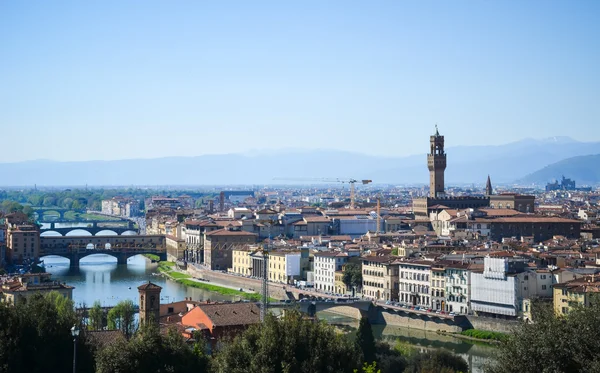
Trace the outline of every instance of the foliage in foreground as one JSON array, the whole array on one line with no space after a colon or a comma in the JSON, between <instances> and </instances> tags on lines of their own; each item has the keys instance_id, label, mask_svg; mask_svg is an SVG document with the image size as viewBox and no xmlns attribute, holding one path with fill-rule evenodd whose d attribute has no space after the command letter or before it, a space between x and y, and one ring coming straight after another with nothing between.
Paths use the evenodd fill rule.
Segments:
<instances>
[{"instance_id":1,"label":"foliage in foreground","mask_svg":"<svg viewBox=\"0 0 600 373\"><path fill-rule=\"evenodd\" d=\"M242 334L225 344L224 348L216 354L213 360L213 372L218 373L281 373L352 372L359 364L354 346L346 336L337 334L332 326L326 324L305 319L298 311L288 311L283 318L278 320L275 316L268 314L263 324L252 326Z\"/></svg>"},{"instance_id":2,"label":"foliage in foreground","mask_svg":"<svg viewBox=\"0 0 600 373\"><path fill-rule=\"evenodd\" d=\"M136 329L135 318L135 306L131 300L125 300L121 301L108 312L107 320L108 324L108 329L114 330L117 329L122 331L124 335L128 338L132 336Z\"/></svg>"},{"instance_id":3,"label":"foliage in foreground","mask_svg":"<svg viewBox=\"0 0 600 373\"><path fill-rule=\"evenodd\" d=\"M489 373L557 373L600 372L600 337L600 303L596 300L587 307L578 307L574 309L565 317L556 317L551 304L535 304L533 308L534 312L534 323L528 324L524 323L518 328L501 344L494 364L485 371Z\"/></svg>"},{"instance_id":4,"label":"foliage in foreground","mask_svg":"<svg viewBox=\"0 0 600 373\"><path fill-rule=\"evenodd\" d=\"M363 321L357 338L352 334L340 334L330 325L305 318L299 311L290 310L281 320L270 314L263 324L254 325L231 340L219 342L218 349L212 357L208 356L202 337L196 335L193 344L186 343L179 332L173 329L163 336L156 327L146 326L132 333L131 338L118 338L111 344L98 351L90 341L90 332L82 327L77 348L77 372L154 373L172 372L185 373L242 373L318 373L363 371L369 373L420 373L437 372L454 373L460 371L462 359L445 352L434 352L421 354L410 348L393 348L385 342L374 342L369 322ZM73 302L54 292L44 297L40 295L35 296L26 303L13 307L0 303L0 372L59 372L70 371L73 357L73 341L70 330L74 323L80 324L73 308ZM100 314L94 317L97 321L89 320L93 328L99 328ZM128 318L119 310L120 323ZM91 308L100 310L99 303ZM124 303L119 309L129 307ZM364 361L363 356L374 361ZM112 321L113 326L117 327L117 321Z\"/></svg>"},{"instance_id":5,"label":"foliage in foreground","mask_svg":"<svg viewBox=\"0 0 600 373\"><path fill-rule=\"evenodd\" d=\"M55 292L43 296L39 294L33 296L26 302L21 302L14 306L10 306L5 303L0 303L0 372L14 373L71 372L73 357L73 339L71 335L71 328L77 321L72 301ZM93 371L93 352L85 342L87 337L83 329L77 342L78 372L88 372Z\"/></svg>"},{"instance_id":6,"label":"foliage in foreground","mask_svg":"<svg viewBox=\"0 0 600 373\"><path fill-rule=\"evenodd\" d=\"M433 350L422 353L413 353L408 360L408 365L404 371L404 373L464 373L468 372L468 365L464 359L445 350Z\"/></svg>"},{"instance_id":7,"label":"foliage in foreground","mask_svg":"<svg viewBox=\"0 0 600 373\"><path fill-rule=\"evenodd\" d=\"M190 348L175 329L170 329L166 335L161 335L158 327L150 325L141 328L131 340L121 339L99 352L96 358L97 373L134 373L145 372L149 373L178 372L203 373L207 371L207 358L204 353L205 349L201 341L196 343L201 345Z\"/></svg>"}]
</instances>

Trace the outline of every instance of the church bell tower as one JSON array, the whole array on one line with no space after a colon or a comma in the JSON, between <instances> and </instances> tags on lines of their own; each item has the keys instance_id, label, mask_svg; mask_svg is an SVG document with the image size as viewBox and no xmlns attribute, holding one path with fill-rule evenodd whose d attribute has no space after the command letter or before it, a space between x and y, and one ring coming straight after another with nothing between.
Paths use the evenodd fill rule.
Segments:
<instances>
[{"instance_id":1,"label":"church bell tower","mask_svg":"<svg viewBox=\"0 0 600 373\"><path fill-rule=\"evenodd\" d=\"M430 152L427 157L428 159L428 168L430 172L430 197L436 198L437 197L444 197L444 174L446 167L446 154L444 151L444 136L441 136L436 125L436 134L430 137Z\"/></svg>"},{"instance_id":2,"label":"church bell tower","mask_svg":"<svg viewBox=\"0 0 600 373\"><path fill-rule=\"evenodd\" d=\"M160 299L161 287L155 284L149 282L138 287L139 295L139 320L141 325L151 322L157 325L159 324L160 308Z\"/></svg>"}]
</instances>

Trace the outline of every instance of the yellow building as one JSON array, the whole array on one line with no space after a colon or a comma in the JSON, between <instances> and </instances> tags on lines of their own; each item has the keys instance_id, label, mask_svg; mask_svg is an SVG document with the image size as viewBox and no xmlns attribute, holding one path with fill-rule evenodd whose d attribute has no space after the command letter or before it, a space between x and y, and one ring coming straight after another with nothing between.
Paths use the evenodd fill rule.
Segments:
<instances>
[{"instance_id":1,"label":"yellow building","mask_svg":"<svg viewBox=\"0 0 600 373\"><path fill-rule=\"evenodd\" d=\"M269 271L268 273L269 281L281 283L292 283L294 279L299 280L301 275L301 256L300 252L294 251L274 251L269 253Z\"/></svg>"},{"instance_id":2,"label":"yellow building","mask_svg":"<svg viewBox=\"0 0 600 373\"><path fill-rule=\"evenodd\" d=\"M251 276L252 260L251 256L252 250L245 248L241 248L237 249L232 249L232 266L228 271L244 276Z\"/></svg>"},{"instance_id":3,"label":"yellow building","mask_svg":"<svg viewBox=\"0 0 600 373\"><path fill-rule=\"evenodd\" d=\"M272 282L276 282L287 283L286 268L286 258L285 253L281 252L269 252L269 265L268 280Z\"/></svg>"},{"instance_id":4,"label":"yellow building","mask_svg":"<svg viewBox=\"0 0 600 373\"><path fill-rule=\"evenodd\" d=\"M337 294L345 295L348 291L348 289L346 285L343 281L343 271L335 271L335 275L334 273L335 278L334 289L334 293Z\"/></svg>"},{"instance_id":5,"label":"yellow building","mask_svg":"<svg viewBox=\"0 0 600 373\"><path fill-rule=\"evenodd\" d=\"M394 259L388 255L370 256L362 257L362 266L363 288L362 292L364 296L377 300L388 300L390 301L398 299L398 266L392 264Z\"/></svg>"},{"instance_id":6,"label":"yellow building","mask_svg":"<svg viewBox=\"0 0 600 373\"><path fill-rule=\"evenodd\" d=\"M440 310L441 311L445 310L446 299L445 296L445 288L446 284L445 279L445 267L440 263L434 263L431 268L430 284L431 298L431 306L434 311Z\"/></svg>"},{"instance_id":7,"label":"yellow building","mask_svg":"<svg viewBox=\"0 0 600 373\"><path fill-rule=\"evenodd\" d=\"M600 276L587 276L563 283L556 284L553 288L553 300L555 313L558 315L566 315L574 306L578 305L589 306L592 298L600 296Z\"/></svg>"}]
</instances>

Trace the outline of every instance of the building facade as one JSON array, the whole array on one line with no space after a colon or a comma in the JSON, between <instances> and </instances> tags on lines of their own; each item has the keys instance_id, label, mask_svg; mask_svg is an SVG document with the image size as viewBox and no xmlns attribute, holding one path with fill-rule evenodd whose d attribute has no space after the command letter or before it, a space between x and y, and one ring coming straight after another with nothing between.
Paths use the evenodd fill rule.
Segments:
<instances>
[{"instance_id":1,"label":"building facade","mask_svg":"<svg viewBox=\"0 0 600 373\"><path fill-rule=\"evenodd\" d=\"M441 263L433 263L431 269L430 287L431 291L431 308L435 311L446 311L446 281L446 277L444 265Z\"/></svg>"},{"instance_id":2,"label":"building facade","mask_svg":"<svg viewBox=\"0 0 600 373\"><path fill-rule=\"evenodd\" d=\"M395 261L399 268L399 301L404 304L429 308L431 306L430 283L432 262L422 261L400 261Z\"/></svg>"},{"instance_id":3,"label":"building facade","mask_svg":"<svg viewBox=\"0 0 600 373\"><path fill-rule=\"evenodd\" d=\"M213 231L204 233L204 264L212 270L226 270L232 267L232 249L256 243L257 235L249 232L223 229Z\"/></svg>"},{"instance_id":4,"label":"building facade","mask_svg":"<svg viewBox=\"0 0 600 373\"><path fill-rule=\"evenodd\" d=\"M54 291L69 299L72 299L72 293L74 288L58 281L52 281L50 273L37 273L35 274L25 274L16 277L3 283L1 289L1 300L6 303L13 305L26 301L35 294L46 294Z\"/></svg>"},{"instance_id":5,"label":"building facade","mask_svg":"<svg viewBox=\"0 0 600 373\"><path fill-rule=\"evenodd\" d=\"M394 260L388 255L380 256L368 256L361 258L362 262L362 267L363 285L362 289L363 295L369 298L377 300L383 300L390 301L398 299L398 266L394 264Z\"/></svg>"},{"instance_id":6,"label":"building facade","mask_svg":"<svg viewBox=\"0 0 600 373\"><path fill-rule=\"evenodd\" d=\"M314 254L314 286L316 290L327 292L334 292L335 288L335 271L341 271L343 265L348 259L348 254L340 252L318 252Z\"/></svg>"},{"instance_id":7,"label":"building facade","mask_svg":"<svg viewBox=\"0 0 600 373\"><path fill-rule=\"evenodd\" d=\"M471 289L469 265L465 263L452 263L450 264L446 264L445 269L446 302L446 307L445 311L463 314L468 314L470 310L470 289Z\"/></svg>"},{"instance_id":8,"label":"building facade","mask_svg":"<svg viewBox=\"0 0 600 373\"><path fill-rule=\"evenodd\" d=\"M7 221L6 238L6 258L8 263L17 264L21 264L34 262L39 259L40 245L40 230L38 225L29 223L11 223Z\"/></svg>"},{"instance_id":9,"label":"building facade","mask_svg":"<svg viewBox=\"0 0 600 373\"><path fill-rule=\"evenodd\" d=\"M554 285L553 290L553 300L554 310L557 315L562 316L567 315L573 307L580 306L589 306L592 299L598 299L600 291L600 277L598 274L575 279L567 282Z\"/></svg>"}]
</instances>

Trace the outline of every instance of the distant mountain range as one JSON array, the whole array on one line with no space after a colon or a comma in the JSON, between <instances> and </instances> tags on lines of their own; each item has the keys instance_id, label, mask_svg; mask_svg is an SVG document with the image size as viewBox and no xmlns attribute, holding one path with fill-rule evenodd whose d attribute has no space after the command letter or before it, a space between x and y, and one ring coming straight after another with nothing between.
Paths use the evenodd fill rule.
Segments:
<instances>
[{"instance_id":1,"label":"distant mountain range","mask_svg":"<svg viewBox=\"0 0 600 373\"><path fill-rule=\"evenodd\" d=\"M591 185L600 183L600 153L594 155L578 156L565 159L547 166L522 178L519 182L526 183L537 183L539 184L551 181L555 179L560 179L563 175L576 181L578 187L586 184Z\"/></svg>"},{"instance_id":2,"label":"distant mountain range","mask_svg":"<svg viewBox=\"0 0 600 373\"><path fill-rule=\"evenodd\" d=\"M153 159L136 159L109 161L62 162L41 160L13 163L0 163L0 185L7 186L60 185L208 185L291 184L300 182L277 180L273 178L342 178L371 179L376 183L411 184L428 184L428 174L425 154L402 157L381 157L334 150L279 150L275 151L261 151L243 154L206 155L194 157L169 157ZM568 158L596 154L600 151L600 142L590 143L575 141L565 136L541 140L527 139L499 146L461 146L446 148L447 158L446 183L451 184L483 184L490 173L493 184L513 182L520 179L524 182L544 182L570 173L552 169L550 165ZM581 173L572 175L579 184L579 174L590 174L588 182L599 182L597 163L588 164L584 159L581 164ZM428 141L423 141L423 148L428 150ZM400 139L397 146L403 146Z\"/></svg>"}]
</instances>

